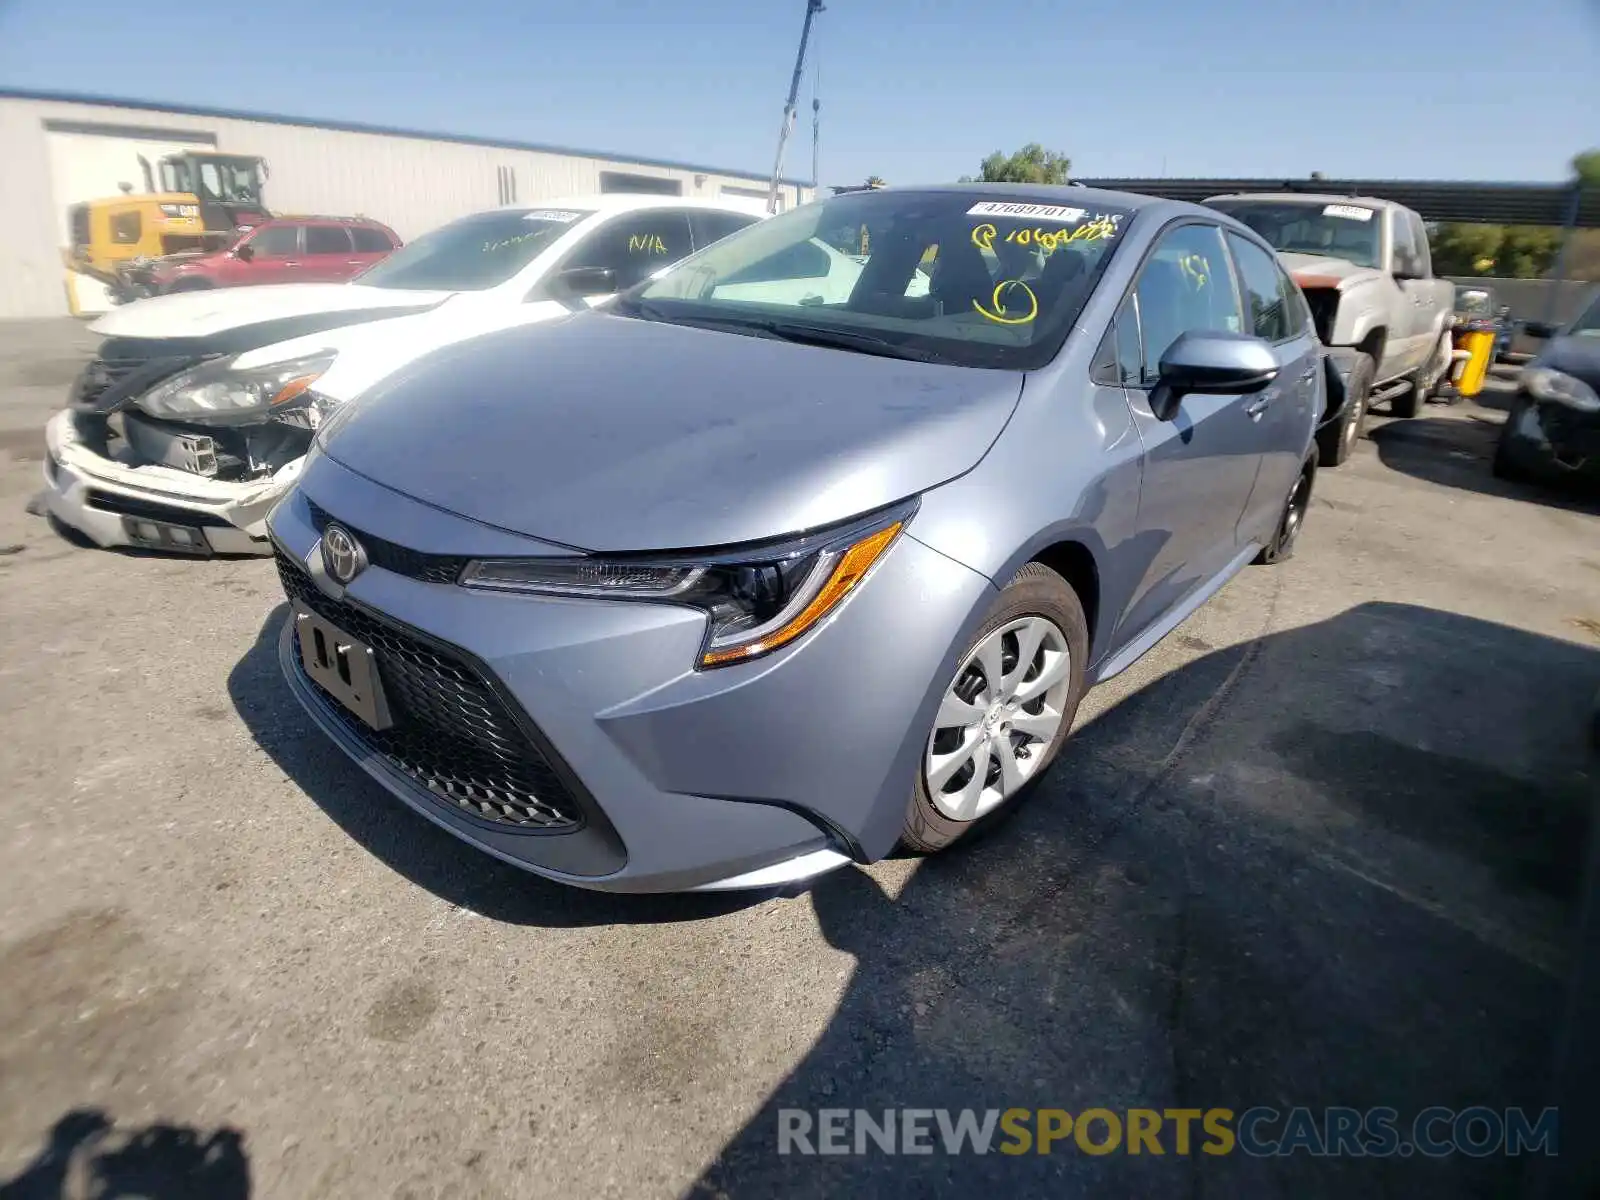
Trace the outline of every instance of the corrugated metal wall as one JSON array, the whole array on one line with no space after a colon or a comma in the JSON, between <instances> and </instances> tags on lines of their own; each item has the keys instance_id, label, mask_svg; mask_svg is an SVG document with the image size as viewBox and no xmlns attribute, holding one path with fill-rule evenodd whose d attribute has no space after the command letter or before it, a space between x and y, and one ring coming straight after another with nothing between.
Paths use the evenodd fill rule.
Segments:
<instances>
[{"instance_id":1,"label":"corrugated metal wall","mask_svg":"<svg viewBox=\"0 0 1600 1200\"><path fill-rule=\"evenodd\" d=\"M764 186L762 177L438 140L397 134L358 132L246 119L0 95L0 318L49 316L68 312L61 260L61 222L57 209L80 197L61 198L53 194L46 125L126 126L129 136L149 137L154 130L213 136L219 151L262 155L268 162L267 203L274 211L368 216L385 222L408 240L454 217L502 204L508 177L518 202L600 191L600 173L611 171L678 181L685 197L715 198L725 186L747 194ZM810 198L809 189L786 186L788 204Z\"/></svg>"}]
</instances>

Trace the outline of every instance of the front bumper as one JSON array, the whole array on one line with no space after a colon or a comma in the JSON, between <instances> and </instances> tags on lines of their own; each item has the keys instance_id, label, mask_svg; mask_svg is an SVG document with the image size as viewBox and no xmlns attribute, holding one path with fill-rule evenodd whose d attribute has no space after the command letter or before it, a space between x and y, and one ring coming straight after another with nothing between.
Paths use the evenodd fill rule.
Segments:
<instances>
[{"instance_id":1,"label":"front bumper","mask_svg":"<svg viewBox=\"0 0 1600 1200\"><path fill-rule=\"evenodd\" d=\"M1535 400L1524 393L1519 393L1514 402L1501 435L1504 452L1527 471L1548 479L1580 478L1586 480L1600 480L1600 416L1579 412L1563 405Z\"/></svg>"},{"instance_id":2,"label":"front bumper","mask_svg":"<svg viewBox=\"0 0 1600 1200\"><path fill-rule=\"evenodd\" d=\"M137 465L101 455L80 437L76 413L67 409L55 415L46 426L45 503L53 516L103 547L150 546L129 523L143 521L148 525L181 527L197 532L201 545L168 547L186 552L266 555L272 551L266 532L266 514L297 480L303 459L287 464L268 479L242 483L222 481L164 466Z\"/></svg>"},{"instance_id":3,"label":"front bumper","mask_svg":"<svg viewBox=\"0 0 1600 1200\"><path fill-rule=\"evenodd\" d=\"M483 819L406 769L402 758L351 722L306 673L288 628L280 645L283 668L298 699L338 744L399 799L459 838L501 859L559 881L597 889L635 892L771 885L804 878L849 860L870 861L889 852L897 841L933 714L964 634L980 619L995 594L989 580L904 535L825 624L784 650L756 662L702 672L693 669L704 631L704 615L684 607L484 593L370 566L337 599L396 635L439 647L472 666L540 746L580 813L576 828L531 831ZM539 543L439 513L314 456L299 490L273 513L270 531L289 568L339 592L320 570L319 537L308 499L364 537L408 546L416 552L466 555L559 553ZM383 666L384 688L410 687Z\"/></svg>"}]
</instances>

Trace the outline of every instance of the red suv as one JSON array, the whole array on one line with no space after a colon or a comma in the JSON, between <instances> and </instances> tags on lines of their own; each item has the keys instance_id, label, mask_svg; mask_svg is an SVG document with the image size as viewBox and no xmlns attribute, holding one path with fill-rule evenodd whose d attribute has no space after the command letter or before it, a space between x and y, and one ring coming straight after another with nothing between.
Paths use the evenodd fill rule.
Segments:
<instances>
[{"instance_id":1,"label":"red suv","mask_svg":"<svg viewBox=\"0 0 1600 1200\"><path fill-rule=\"evenodd\" d=\"M312 217L278 217L242 231L227 249L172 254L127 270L124 299L190 290L274 283L343 281L368 268L403 243L386 225L363 218Z\"/></svg>"}]
</instances>

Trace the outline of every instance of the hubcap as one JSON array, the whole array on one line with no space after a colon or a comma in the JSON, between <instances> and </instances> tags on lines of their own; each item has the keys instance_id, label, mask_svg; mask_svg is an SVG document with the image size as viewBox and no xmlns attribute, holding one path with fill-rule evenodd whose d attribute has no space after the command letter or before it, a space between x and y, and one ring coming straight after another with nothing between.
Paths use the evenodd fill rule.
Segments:
<instances>
[{"instance_id":1,"label":"hubcap","mask_svg":"<svg viewBox=\"0 0 1600 1200\"><path fill-rule=\"evenodd\" d=\"M1046 751L1059 732L1070 685L1070 654L1065 636L1052 621L1037 615L1019 618L988 634L964 659L943 698L926 751L924 775L930 798L942 816L955 821L970 822L1004 803L1041 767Z\"/></svg>"}]
</instances>

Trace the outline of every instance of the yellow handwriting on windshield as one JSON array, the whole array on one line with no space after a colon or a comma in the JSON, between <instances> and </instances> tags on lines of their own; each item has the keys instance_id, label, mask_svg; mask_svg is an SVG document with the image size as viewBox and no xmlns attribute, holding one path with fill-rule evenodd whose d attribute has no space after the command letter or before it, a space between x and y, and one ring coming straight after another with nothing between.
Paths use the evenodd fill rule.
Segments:
<instances>
[{"instance_id":1,"label":"yellow handwriting on windshield","mask_svg":"<svg viewBox=\"0 0 1600 1200\"><path fill-rule=\"evenodd\" d=\"M638 234L629 236L629 253L644 253L660 255L668 255L668 251L660 234Z\"/></svg>"},{"instance_id":2,"label":"yellow handwriting on windshield","mask_svg":"<svg viewBox=\"0 0 1600 1200\"><path fill-rule=\"evenodd\" d=\"M1028 285L1018 280L1009 280L997 284L992 295L993 310L984 307L979 300L973 300L973 307L980 315L993 322L1009 325L1027 324L1035 319L1039 310L1039 304L1036 296ZM1026 298L1029 310L1022 316L1010 316L1004 297L1014 290L1019 290Z\"/></svg>"},{"instance_id":3,"label":"yellow handwriting on windshield","mask_svg":"<svg viewBox=\"0 0 1600 1200\"><path fill-rule=\"evenodd\" d=\"M1092 242L1114 236L1118 230L1115 221L1107 217L1098 217L1071 229L1047 229L1036 227L1026 227L1010 230L1002 239L995 225L986 222L973 228L970 239L980 251L991 251L996 240L1025 247L1037 248L1047 255L1073 242Z\"/></svg>"}]
</instances>

